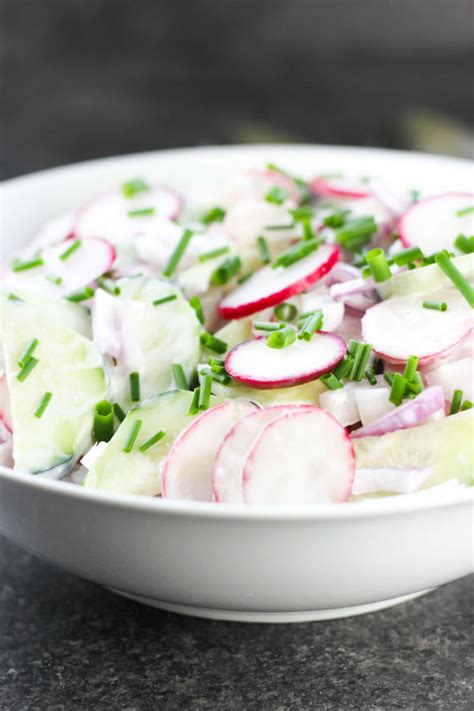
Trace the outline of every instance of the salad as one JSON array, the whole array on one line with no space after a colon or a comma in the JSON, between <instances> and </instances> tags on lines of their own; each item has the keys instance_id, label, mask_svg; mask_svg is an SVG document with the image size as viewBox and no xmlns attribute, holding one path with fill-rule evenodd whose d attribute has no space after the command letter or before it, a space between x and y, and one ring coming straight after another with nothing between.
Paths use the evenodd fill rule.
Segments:
<instances>
[{"instance_id":1,"label":"salad","mask_svg":"<svg viewBox=\"0 0 474 711\"><path fill-rule=\"evenodd\" d=\"M233 191L182 193L137 176L44 225L29 245L2 268L0 379L0 456L2 465L24 473L60 479L90 488L171 499L269 505L338 503L388 495L402 495L437 486L470 486L473 482L474 194L452 192L423 198L414 190L391 187L379 178L327 173L306 180L270 163L236 178Z\"/></svg>"}]
</instances>

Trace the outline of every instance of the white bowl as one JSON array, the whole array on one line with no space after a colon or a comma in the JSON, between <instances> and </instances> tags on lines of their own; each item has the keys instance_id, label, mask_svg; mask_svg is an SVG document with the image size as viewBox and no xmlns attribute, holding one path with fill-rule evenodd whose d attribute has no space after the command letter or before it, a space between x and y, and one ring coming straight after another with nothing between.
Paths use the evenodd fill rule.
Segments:
<instances>
[{"instance_id":1,"label":"white bowl","mask_svg":"<svg viewBox=\"0 0 474 711\"><path fill-rule=\"evenodd\" d=\"M170 501L111 494L0 469L0 531L35 554L78 575L146 603L178 612L221 619L249 621L284 621L321 620L376 610L406 600L473 571L472 540L473 493L467 489L443 489L364 502L303 508L246 507ZM137 175L184 189L225 187L239 171L272 161L302 175L335 170L387 176L392 183L422 188L427 192L471 188L472 176L470 164L459 160L382 150L308 146L263 146L184 149L107 159L52 170L8 181L3 188L3 234L5 252L25 244L45 219L77 205L96 192Z\"/></svg>"}]
</instances>

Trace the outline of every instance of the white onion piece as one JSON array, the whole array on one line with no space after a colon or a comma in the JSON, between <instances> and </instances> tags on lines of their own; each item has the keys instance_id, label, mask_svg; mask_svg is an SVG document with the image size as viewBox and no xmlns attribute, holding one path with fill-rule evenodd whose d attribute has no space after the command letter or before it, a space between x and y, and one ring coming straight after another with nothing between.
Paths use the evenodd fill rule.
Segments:
<instances>
[{"instance_id":1,"label":"white onion piece","mask_svg":"<svg viewBox=\"0 0 474 711\"><path fill-rule=\"evenodd\" d=\"M435 385L443 387L444 397L446 401L452 401L454 390L458 389L462 391L463 395L463 400L468 400L472 402L474 398L474 358L464 358L460 360L445 363L427 373L426 380L431 387Z\"/></svg>"},{"instance_id":2,"label":"white onion piece","mask_svg":"<svg viewBox=\"0 0 474 711\"><path fill-rule=\"evenodd\" d=\"M82 458L80 461L83 466L89 471L94 465L99 456L100 456L107 446L106 442L101 441L94 444ZM72 473L71 476L72 479Z\"/></svg>"},{"instance_id":3,"label":"white onion piece","mask_svg":"<svg viewBox=\"0 0 474 711\"><path fill-rule=\"evenodd\" d=\"M388 468L360 469L356 469L352 490L352 495L359 495L373 493L387 493L408 494L417 491L428 479L432 473L432 468Z\"/></svg>"}]
</instances>

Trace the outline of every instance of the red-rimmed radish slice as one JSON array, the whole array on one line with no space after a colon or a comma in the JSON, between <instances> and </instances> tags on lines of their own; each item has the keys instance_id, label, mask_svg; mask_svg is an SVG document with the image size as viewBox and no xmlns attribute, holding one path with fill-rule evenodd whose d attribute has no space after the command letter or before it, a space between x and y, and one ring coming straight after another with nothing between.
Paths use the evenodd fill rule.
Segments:
<instances>
[{"instance_id":1,"label":"red-rimmed radish slice","mask_svg":"<svg viewBox=\"0 0 474 711\"><path fill-rule=\"evenodd\" d=\"M418 490L430 477L433 473L432 467L404 468L385 467L387 468L367 469L356 469L352 490L353 496L375 493L409 494Z\"/></svg>"},{"instance_id":2,"label":"red-rimmed radish slice","mask_svg":"<svg viewBox=\"0 0 474 711\"><path fill-rule=\"evenodd\" d=\"M269 389L287 387L308 382L333 369L343 357L346 351L346 343L341 337L333 333L321 331L315 334L309 343L300 339L282 349L269 348L264 337L252 339L238 345L232 349L226 357L225 365L227 373L238 381L256 388Z\"/></svg>"},{"instance_id":3,"label":"red-rimmed radish slice","mask_svg":"<svg viewBox=\"0 0 474 711\"><path fill-rule=\"evenodd\" d=\"M416 398L406 401L400 406L373 422L352 432L352 437L355 438L367 436L379 436L402 429L405 429L416 426L422 423L429 417L440 410L444 410L445 404L443 390L440 386L432 386L422 391Z\"/></svg>"},{"instance_id":4,"label":"red-rimmed radish slice","mask_svg":"<svg viewBox=\"0 0 474 711\"><path fill-rule=\"evenodd\" d=\"M457 289L448 287L434 291L393 297L374 306L366 311L362 319L362 334L365 341L372 344L375 351L386 360L392 363L401 363L406 361L410 355L417 355L422 365L444 357L468 337L474 326L473 314L469 305ZM447 310L443 312L424 308L422 304L424 300L447 304Z\"/></svg>"},{"instance_id":5,"label":"red-rimmed radish slice","mask_svg":"<svg viewBox=\"0 0 474 711\"><path fill-rule=\"evenodd\" d=\"M352 444L347 433L336 420L323 410L315 407L282 415L262 428L244 464L243 485L244 499L247 504L262 504L275 506L296 505L308 505L343 502L350 496L355 468L355 457Z\"/></svg>"},{"instance_id":6,"label":"red-rimmed radish slice","mask_svg":"<svg viewBox=\"0 0 474 711\"><path fill-rule=\"evenodd\" d=\"M258 434L265 425L285 413L310 407L310 405L277 405L256 411L237 421L226 435L217 452L213 467L213 492L214 500L219 503L244 503L243 492L243 468L250 448Z\"/></svg>"},{"instance_id":7,"label":"red-rimmed radish slice","mask_svg":"<svg viewBox=\"0 0 474 711\"><path fill-rule=\"evenodd\" d=\"M223 299L219 306L219 312L222 317L228 319L239 318L253 314L265 308L276 305L288 298L302 292L329 272L339 259L340 252L338 247L333 245L323 245L316 251L286 268L280 267L273 269L270 265L259 270L249 279Z\"/></svg>"},{"instance_id":8,"label":"red-rimmed radish slice","mask_svg":"<svg viewBox=\"0 0 474 711\"><path fill-rule=\"evenodd\" d=\"M293 219L286 208L280 205L269 203L265 200L254 198L246 198L239 201L228 210L222 226L231 241L239 245L254 244L257 237L264 233L266 238L272 242L286 240L297 233L297 228L294 227ZM266 231L266 227L274 225L288 225L288 229L282 229L271 231Z\"/></svg>"},{"instance_id":9,"label":"red-rimmed radish slice","mask_svg":"<svg viewBox=\"0 0 474 711\"><path fill-rule=\"evenodd\" d=\"M309 185L310 189L316 196L323 197L331 197L350 198L357 199L370 197L370 191L368 184L353 178L317 176L310 181Z\"/></svg>"},{"instance_id":10,"label":"red-rimmed radish slice","mask_svg":"<svg viewBox=\"0 0 474 711\"><path fill-rule=\"evenodd\" d=\"M236 421L256 410L256 406L252 403L235 401L221 404L207 410L193 420L181 433L175 441L168 453L163 463L162 474L162 494L164 498L208 501L212 501L212 476L213 464L217 449L225 436Z\"/></svg>"},{"instance_id":11,"label":"red-rimmed radish slice","mask_svg":"<svg viewBox=\"0 0 474 711\"><path fill-rule=\"evenodd\" d=\"M321 310L323 313L323 327L325 331L334 331L340 326L344 317L344 305L331 298L328 289L323 285L317 287L299 295L295 300L299 313L306 313L316 310Z\"/></svg>"},{"instance_id":12,"label":"red-rimmed radish slice","mask_svg":"<svg viewBox=\"0 0 474 711\"><path fill-rule=\"evenodd\" d=\"M418 201L401 217L398 223L398 234L404 246L419 246L424 253L428 255L443 249L452 250L454 241L459 234L470 235L474 234L474 212L465 211L474 206L474 193L447 193Z\"/></svg>"},{"instance_id":13,"label":"red-rimmed radish slice","mask_svg":"<svg viewBox=\"0 0 474 711\"><path fill-rule=\"evenodd\" d=\"M142 234L153 226L154 216L170 219L174 219L179 215L182 205L182 198L175 190L163 187L156 187L147 191L141 192L132 198L125 198L120 189L103 193L93 198L78 210L74 227L74 235L80 238L102 237L115 244L131 241L138 234ZM149 214L130 216L130 212L153 207L154 213Z\"/></svg>"}]
</instances>

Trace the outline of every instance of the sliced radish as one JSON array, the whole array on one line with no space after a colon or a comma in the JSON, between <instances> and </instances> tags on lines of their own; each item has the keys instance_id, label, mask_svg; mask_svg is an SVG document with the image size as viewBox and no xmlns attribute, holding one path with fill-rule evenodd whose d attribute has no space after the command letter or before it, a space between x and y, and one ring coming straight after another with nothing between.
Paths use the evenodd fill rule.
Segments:
<instances>
[{"instance_id":1,"label":"sliced radish","mask_svg":"<svg viewBox=\"0 0 474 711\"><path fill-rule=\"evenodd\" d=\"M221 503L244 503L243 492L243 470L248 451L261 430L265 425L285 413L300 409L304 409L312 406L306 405L277 405L256 411L239 420L227 433L216 454L213 467L213 493L215 501Z\"/></svg>"},{"instance_id":2,"label":"sliced radish","mask_svg":"<svg viewBox=\"0 0 474 711\"><path fill-rule=\"evenodd\" d=\"M286 268L280 267L273 269L270 265L259 270L249 279L223 299L219 307L220 314L223 318L232 319L250 315L267 307L275 305L292 296L300 293L328 273L338 260L340 253L338 247L333 245L322 245L318 250Z\"/></svg>"},{"instance_id":3,"label":"sliced radish","mask_svg":"<svg viewBox=\"0 0 474 711\"><path fill-rule=\"evenodd\" d=\"M53 218L44 224L34 238L21 253L21 257L25 259L27 255L31 256L38 251L68 239L72 237L75 219L75 212L65 212Z\"/></svg>"},{"instance_id":4,"label":"sliced radish","mask_svg":"<svg viewBox=\"0 0 474 711\"><path fill-rule=\"evenodd\" d=\"M352 490L354 496L373 493L385 493L408 494L416 491L429 479L433 472L432 467L420 468L397 468L387 467L376 469L356 469Z\"/></svg>"},{"instance_id":5,"label":"sliced radish","mask_svg":"<svg viewBox=\"0 0 474 711\"><path fill-rule=\"evenodd\" d=\"M310 190L316 195L320 197L329 197L352 198L356 199L361 198L366 198L370 196L370 191L367 184L358 179L341 177L331 177L318 176L311 180L309 184Z\"/></svg>"},{"instance_id":6,"label":"sliced radish","mask_svg":"<svg viewBox=\"0 0 474 711\"><path fill-rule=\"evenodd\" d=\"M132 198L126 198L120 190L110 191L96 196L77 211L74 233L78 238L103 237L115 245L132 241L136 235L144 233L153 228L155 217L174 219L178 216L182 205L182 198L177 192L171 189L162 187L157 187L147 191L141 192ZM153 207L154 213L141 216L130 216L129 212Z\"/></svg>"},{"instance_id":7,"label":"sliced radish","mask_svg":"<svg viewBox=\"0 0 474 711\"><path fill-rule=\"evenodd\" d=\"M426 381L431 386L438 385L443 388L444 396L445 400L450 402L453 397L454 390L458 389L462 391L463 395L463 400L468 400L472 402L474 399L474 359L469 357L443 364L426 374Z\"/></svg>"},{"instance_id":8,"label":"sliced radish","mask_svg":"<svg viewBox=\"0 0 474 711\"><path fill-rule=\"evenodd\" d=\"M4 439L0 440L0 466L8 468L14 468L13 451L13 437L11 433Z\"/></svg>"},{"instance_id":9,"label":"sliced radish","mask_svg":"<svg viewBox=\"0 0 474 711\"><path fill-rule=\"evenodd\" d=\"M467 302L457 289L448 287L434 291L393 297L370 308L362 318L362 331L364 340L372 344L375 351L390 363L404 363L410 355L418 356L422 365L443 357L468 337L474 326L472 311ZM440 303L444 302L449 306L445 312L422 308L424 299Z\"/></svg>"},{"instance_id":10,"label":"sliced radish","mask_svg":"<svg viewBox=\"0 0 474 711\"><path fill-rule=\"evenodd\" d=\"M335 331L341 324L344 317L344 305L336 301L330 297L327 287L323 285L317 287L305 293L300 294L295 300L299 313L305 313L316 310L321 310L323 314L323 327L325 331Z\"/></svg>"},{"instance_id":11,"label":"sliced radish","mask_svg":"<svg viewBox=\"0 0 474 711\"><path fill-rule=\"evenodd\" d=\"M163 463L162 474L162 494L164 498L212 501L212 479L213 463L218 447L227 433L236 421L256 410L256 406L251 403L234 401L221 404L207 410L197 417L180 434L169 451Z\"/></svg>"},{"instance_id":12,"label":"sliced radish","mask_svg":"<svg viewBox=\"0 0 474 711\"><path fill-rule=\"evenodd\" d=\"M285 207L254 198L249 198L238 202L228 210L223 224L223 228L231 241L239 245L254 244L257 237L263 233L270 241L279 241L286 240L290 236L294 236L298 233L293 224L293 218ZM265 232L265 228L273 225L288 225L288 229L283 229Z\"/></svg>"},{"instance_id":13,"label":"sliced radish","mask_svg":"<svg viewBox=\"0 0 474 711\"><path fill-rule=\"evenodd\" d=\"M406 401L394 410L390 412L368 425L352 432L352 437L356 438L366 436L379 436L396 430L405 429L416 426L420 424L429 417L440 410L444 410L444 395L441 386L433 386L422 391L415 399Z\"/></svg>"},{"instance_id":14,"label":"sliced radish","mask_svg":"<svg viewBox=\"0 0 474 711\"><path fill-rule=\"evenodd\" d=\"M278 506L295 504L306 505L345 501L350 494L355 468L355 457L351 441L345 430L327 413L315 406L282 415L264 427L255 441L244 465L243 483L244 501L249 504L264 504Z\"/></svg>"},{"instance_id":15,"label":"sliced radish","mask_svg":"<svg viewBox=\"0 0 474 711\"><path fill-rule=\"evenodd\" d=\"M400 219L398 225L398 232L402 243L406 246L419 246L426 255L444 249L452 250L454 241L458 234L470 235L474 234L474 216L472 212L461 215L457 213L473 206L474 202L474 193L448 193L417 201Z\"/></svg>"},{"instance_id":16,"label":"sliced radish","mask_svg":"<svg viewBox=\"0 0 474 711\"><path fill-rule=\"evenodd\" d=\"M266 344L266 339L262 337L249 340L234 347L227 355L225 365L227 373L238 381L256 388L265 389L288 387L314 380L323 374L333 369L343 357L346 351L346 343L341 337L329 332L317 332L310 342L297 340L287 347L280 349L269 348Z\"/></svg>"}]
</instances>

